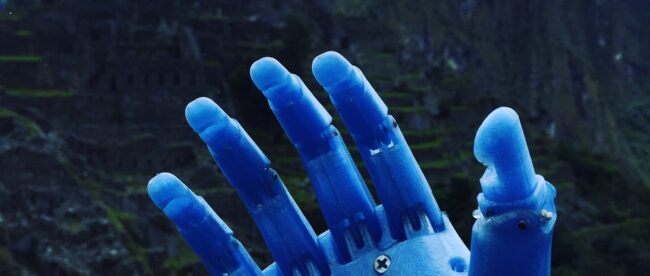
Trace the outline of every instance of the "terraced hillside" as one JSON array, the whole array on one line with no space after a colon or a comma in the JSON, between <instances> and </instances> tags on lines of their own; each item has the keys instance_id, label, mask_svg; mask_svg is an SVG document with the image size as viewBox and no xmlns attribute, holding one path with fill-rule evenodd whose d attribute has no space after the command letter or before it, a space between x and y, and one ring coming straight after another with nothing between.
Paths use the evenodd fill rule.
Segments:
<instances>
[{"instance_id":1,"label":"terraced hillside","mask_svg":"<svg viewBox=\"0 0 650 276\"><path fill-rule=\"evenodd\" d=\"M523 121L536 169L558 187L558 219L553 256L555 275L595 274L628 275L649 269L647 240L650 174L650 82L650 43L648 5L643 1L306 1L139 1L27 0L11 2L0 14L0 237L0 274L198 274L206 273L172 226L149 200L145 190L148 179L159 171L173 171L211 203L262 266L273 262L250 218L201 143L183 120L184 105L198 96L208 96L221 103L230 115L238 119L269 157L318 233L326 228L299 157L282 132L262 96L249 81L248 66L262 56L275 56L301 77L331 113L361 169L361 159L327 97L310 74L311 58L327 50L338 50L360 67L389 107L389 112L396 117L440 204L468 244L482 167L472 156L474 133L484 117L494 108L505 105L515 108Z\"/></svg>"}]
</instances>

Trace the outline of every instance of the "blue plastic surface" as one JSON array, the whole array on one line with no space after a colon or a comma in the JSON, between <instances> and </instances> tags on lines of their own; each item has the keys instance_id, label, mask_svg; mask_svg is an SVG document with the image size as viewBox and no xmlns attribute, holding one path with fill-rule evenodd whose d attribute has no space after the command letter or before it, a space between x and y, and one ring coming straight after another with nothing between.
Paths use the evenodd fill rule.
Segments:
<instances>
[{"instance_id":1,"label":"blue plastic surface","mask_svg":"<svg viewBox=\"0 0 650 276\"><path fill-rule=\"evenodd\" d=\"M291 274L297 272L301 274L312 274L318 272L326 275L329 271L323 257L323 253L319 248L314 231L308 224L304 216L300 211L277 174L271 167L268 159L236 121L232 119L217 105L208 98L199 98L188 105L186 109L186 117L189 124L207 145L210 152L224 174L239 194L257 225L263 237L281 270L286 274Z\"/></svg>"},{"instance_id":2,"label":"blue plastic surface","mask_svg":"<svg viewBox=\"0 0 650 276\"><path fill-rule=\"evenodd\" d=\"M304 165L314 186L315 192L336 245L337 258L343 262L350 262L354 248L364 246L366 242L363 237L369 235L372 244L381 238L381 230L374 210L375 204L337 129L331 125L332 118L298 77L289 73L276 59L264 58L254 63L251 68L251 77L256 85L267 97L272 110L301 156Z\"/></svg>"},{"instance_id":3,"label":"blue plastic surface","mask_svg":"<svg viewBox=\"0 0 650 276\"><path fill-rule=\"evenodd\" d=\"M441 212L432 194L431 189L395 121L389 114L386 106L358 68L351 65L346 59L336 52L327 52L315 58L312 67L314 75L319 82L329 94L333 104L352 136L359 150L369 172L388 217L389 228L393 238L400 241L406 239L405 230L405 223L416 229L421 226L417 218L421 213L425 214L435 230L440 231L445 230Z\"/></svg>"},{"instance_id":4,"label":"blue plastic surface","mask_svg":"<svg viewBox=\"0 0 650 276\"><path fill-rule=\"evenodd\" d=\"M300 155L312 183L329 229L317 237L271 166L269 161L240 125L210 99L200 98L189 104L186 110L187 121L205 143L224 174L238 192L260 230L276 262L262 271L257 267L225 224L204 201L171 174L163 173L153 178L148 187L150 198L174 223L212 275L379 275L548 275L550 271L550 254L552 231L556 218L553 186L535 173L518 117L510 108L499 108L489 115L479 129L475 143L475 156L488 168L480 181L483 192L478 197L479 209L474 214L477 219L472 234L472 255L459 237L445 214L440 211L427 182L393 117L389 115L387 107L360 71L338 53L326 52L313 61L313 72L318 82L324 87L358 147L382 203L376 206L338 131L332 124L332 117L316 99L298 76L292 74L275 59L263 58L253 64L250 71L252 80L267 99L272 110Z\"/></svg>"},{"instance_id":5,"label":"blue plastic surface","mask_svg":"<svg viewBox=\"0 0 650 276\"><path fill-rule=\"evenodd\" d=\"M217 215L202 198L196 195L176 177L168 173L161 173L152 179L148 185L148 193L156 205L176 224L179 231L202 261L208 271L213 275L219 275L224 272L233 275L252 275L260 273L260 269L241 245L239 241L234 238L231 230Z\"/></svg>"},{"instance_id":6,"label":"blue plastic surface","mask_svg":"<svg viewBox=\"0 0 650 276\"><path fill-rule=\"evenodd\" d=\"M7 1L8 0L0 0L0 11L2 11L6 5Z\"/></svg>"},{"instance_id":7,"label":"blue plastic surface","mask_svg":"<svg viewBox=\"0 0 650 276\"><path fill-rule=\"evenodd\" d=\"M485 120L478 130L474 145L475 157L488 167L480 180L482 192L478 197L479 209L476 215L478 218L473 227L471 247L470 275L549 275L552 234L557 217L554 202L556 189L542 177L535 174L521 125L517 115L511 108L501 107L492 112Z\"/></svg>"}]
</instances>

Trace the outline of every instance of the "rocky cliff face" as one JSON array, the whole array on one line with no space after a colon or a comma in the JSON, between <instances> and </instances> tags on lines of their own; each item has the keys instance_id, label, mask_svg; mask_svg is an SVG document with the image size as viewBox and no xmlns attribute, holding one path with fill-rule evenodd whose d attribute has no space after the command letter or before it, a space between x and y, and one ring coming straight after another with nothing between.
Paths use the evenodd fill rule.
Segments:
<instances>
[{"instance_id":1,"label":"rocky cliff face","mask_svg":"<svg viewBox=\"0 0 650 276\"><path fill-rule=\"evenodd\" d=\"M11 2L0 15L0 234L0 271L4 274L32 273L77 274L203 274L202 268L170 224L148 199L145 189L148 178L160 171L172 171L208 200L263 266L273 261L243 207L183 118L184 105L197 96L211 96L236 117L269 156L318 232L326 230L301 163L261 96L248 80L248 66L259 57L275 56L301 76L334 115L334 109L309 72L309 63L316 54L333 49L343 53L362 69L397 118L443 209L447 211L461 236L468 242L482 168L472 157L473 134L484 117L497 106L508 105L520 112L537 171L558 186L559 219L556 233L553 264L555 274L594 273L630 274L648 268L647 252L650 244L644 233L648 226L650 171L650 82L650 42L648 4L643 1L420 1L210 1L130 1L34 0Z\"/></svg>"}]
</instances>

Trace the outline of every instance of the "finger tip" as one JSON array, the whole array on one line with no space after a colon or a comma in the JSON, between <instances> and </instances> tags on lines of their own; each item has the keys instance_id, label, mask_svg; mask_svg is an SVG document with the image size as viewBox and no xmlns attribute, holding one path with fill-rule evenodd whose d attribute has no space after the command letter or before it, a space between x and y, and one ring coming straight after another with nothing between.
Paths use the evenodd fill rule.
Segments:
<instances>
[{"instance_id":1,"label":"finger tip","mask_svg":"<svg viewBox=\"0 0 650 276\"><path fill-rule=\"evenodd\" d=\"M337 52L333 51L328 51L316 57L313 61L312 66L312 70L315 77L320 84L325 87L331 86L341 81L344 77L348 75L352 67L352 65L347 59Z\"/></svg>"},{"instance_id":2,"label":"finger tip","mask_svg":"<svg viewBox=\"0 0 650 276\"><path fill-rule=\"evenodd\" d=\"M508 107L499 107L490 113L483 122L479 130L495 132L493 131L501 131L506 129L510 129L520 127L520 123L518 114L512 109Z\"/></svg>"},{"instance_id":3,"label":"finger tip","mask_svg":"<svg viewBox=\"0 0 650 276\"><path fill-rule=\"evenodd\" d=\"M185 111L186 120L195 132L200 133L209 126L223 121L229 118L220 106L210 99L206 97L202 97L196 99L188 104Z\"/></svg>"},{"instance_id":4,"label":"finger tip","mask_svg":"<svg viewBox=\"0 0 650 276\"><path fill-rule=\"evenodd\" d=\"M171 173L164 172L157 175L150 180L148 184L147 190L150 197L156 206L164 212L166 216L174 222L178 227L185 227L189 225L193 222L199 221L206 216L206 209L201 207L201 201L184 183Z\"/></svg>"},{"instance_id":5,"label":"finger tip","mask_svg":"<svg viewBox=\"0 0 650 276\"><path fill-rule=\"evenodd\" d=\"M290 76L289 71L277 60L271 57L265 57L256 61L251 65L250 70L250 76L253 82L260 91L265 91L286 81Z\"/></svg>"},{"instance_id":6,"label":"finger tip","mask_svg":"<svg viewBox=\"0 0 650 276\"><path fill-rule=\"evenodd\" d=\"M490 113L482 123L479 128L475 137L474 150L475 155L478 160L483 163L491 163L494 155L494 151L498 149L500 145L514 144L521 143L520 139L523 138L523 132L519 118L516 112L512 109L508 107L499 107Z\"/></svg>"},{"instance_id":7,"label":"finger tip","mask_svg":"<svg viewBox=\"0 0 650 276\"><path fill-rule=\"evenodd\" d=\"M491 112L480 126L475 139L474 150L475 157L488 168L485 175L481 179L482 190L485 196L493 200L504 201L518 200L528 195L535 188L535 173L519 117L515 111L507 107L502 107Z\"/></svg>"},{"instance_id":8,"label":"finger tip","mask_svg":"<svg viewBox=\"0 0 650 276\"><path fill-rule=\"evenodd\" d=\"M169 202L177 198L191 193L188 187L183 183L175 176L170 173L164 172L157 175L150 180L147 186L147 192L151 199L158 208L163 209L167 206Z\"/></svg>"}]
</instances>

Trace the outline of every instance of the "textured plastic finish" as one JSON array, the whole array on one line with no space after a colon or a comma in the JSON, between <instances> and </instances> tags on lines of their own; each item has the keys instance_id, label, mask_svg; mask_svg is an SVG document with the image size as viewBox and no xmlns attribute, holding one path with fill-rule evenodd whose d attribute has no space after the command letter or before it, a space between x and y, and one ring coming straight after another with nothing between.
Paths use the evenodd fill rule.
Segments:
<instances>
[{"instance_id":1,"label":"textured plastic finish","mask_svg":"<svg viewBox=\"0 0 650 276\"><path fill-rule=\"evenodd\" d=\"M291 141L299 152L313 185L325 218L333 237L341 262L348 262L351 258L350 251L367 243L374 243L381 238L381 231L374 208L376 204L371 196L344 143L336 128L331 124L332 118L298 77L289 73L276 59L264 58L254 63L251 68L251 77L256 85L266 96L272 109ZM370 236L370 241L363 240L364 236Z\"/></svg>"},{"instance_id":2,"label":"textured plastic finish","mask_svg":"<svg viewBox=\"0 0 650 276\"><path fill-rule=\"evenodd\" d=\"M478 195L479 211L477 220L473 227L471 247L470 275L549 275L552 234L557 217L554 202L556 192L554 187L540 176L535 174L521 125L517 114L510 108L503 107L495 110L484 120L477 133L474 146L475 157L488 167L480 180L483 193Z\"/></svg>"},{"instance_id":3,"label":"textured plastic finish","mask_svg":"<svg viewBox=\"0 0 650 276\"><path fill-rule=\"evenodd\" d=\"M260 274L260 270L238 240L233 237L233 232L217 215L202 198L196 195L176 177L168 173L162 173L150 180L147 191L154 202L176 225L178 230L195 252L200 257L210 274L215 275L226 273L233 275L251 275Z\"/></svg>"},{"instance_id":4,"label":"textured plastic finish","mask_svg":"<svg viewBox=\"0 0 650 276\"><path fill-rule=\"evenodd\" d=\"M259 228L263 237L280 268L286 274L297 272L303 274L312 274L319 272L324 274L329 272L323 257L323 253L319 248L314 231L309 225L277 174L271 167L268 159L236 121L232 119L217 105L212 101L206 98L199 98L188 105L186 109L186 117L189 124L207 145L210 152L222 170L224 174L239 194Z\"/></svg>"},{"instance_id":5,"label":"textured plastic finish","mask_svg":"<svg viewBox=\"0 0 650 276\"><path fill-rule=\"evenodd\" d=\"M263 58L253 64L250 71L252 80L267 99L272 110L300 155L314 188L329 230L317 237L264 155L239 124L210 99L200 98L189 104L186 110L187 121L204 142L224 174L238 192L261 232L276 262L262 271L234 238L232 232L207 204L170 173L159 174L150 181L148 191L153 201L174 223L212 275L378 275L548 275L552 231L556 217L553 202L555 191L551 185L535 174L518 117L511 109L499 108L489 116L478 131L475 143L475 156L489 168L480 180L483 193L478 196L479 210L472 237L472 255L458 236L446 215L440 211L427 182L393 117L389 115L387 107L360 71L338 53L326 52L313 61L313 72L317 80L325 89L356 143L382 203L378 206L373 200L338 131L332 124L332 118L298 76L292 74L274 58Z\"/></svg>"},{"instance_id":6,"label":"textured plastic finish","mask_svg":"<svg viewBox=\"0 0 650 276\"><path fill-rule=\"evenodd\" d=\"M405 232L405 224L408 223L416 229L420 227L417 218L421 212L425 214L438 232L444 230L444 225L441 212L433 196L429 185L424 176L394 119L388 115L388 109L362 73L357 67L353 66L342 56L335 52L327 52L315 58L312 67L314 75L318 81L327 91L337 111L340 115L358 147L365 164L375 185L378 194L385 208L392 237L400 241L406 239Z\"/></svg>"},{"instance_id":7,"label":"textured plastic finish","mask_svg":"<svg viewBox=\"0 0 650 276\"><path fill-rule=\"evenodd\" d=\"M536 179L531 158L528 150L523 131L516 113L511 109L503 107L494 111L487 117L479 128L475 140L474 151L476 158L488 168L480 180L482 191L485 197L493 201L504 202L520 200L531 194L535 187Z\"/></svg>"}]
</instances>

